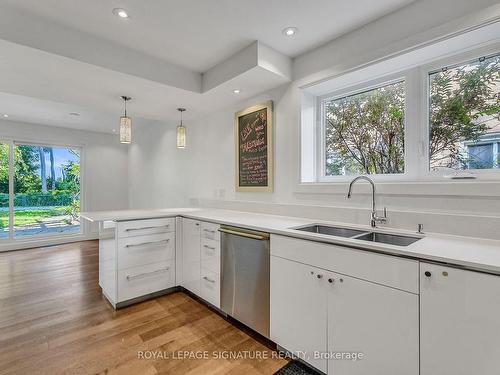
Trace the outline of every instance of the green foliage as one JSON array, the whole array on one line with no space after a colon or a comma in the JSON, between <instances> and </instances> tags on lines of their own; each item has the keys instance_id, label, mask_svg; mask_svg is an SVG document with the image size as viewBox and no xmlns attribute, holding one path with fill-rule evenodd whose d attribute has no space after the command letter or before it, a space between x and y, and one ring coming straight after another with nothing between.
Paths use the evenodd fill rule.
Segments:
<instances>
[{"instance_id":1,"label":"green foliage","mask_svg":"<svg viewBox=\"0 0 500 375\"><path fill-rule=\"evenodd\" d=\"M41 193L40 161L39 146L17 145L14 148L14 189L16 205L36 206L69 205L75 199L79 199L80 189L80 168L79 163L69 161L62 167L63 177L58 178L55 182L55 189L46 193ZM8 196L6 197L9 191L9 146L6 144L0 144L0 207L8 207ZM47 186L53 186L50 176L47 180ZM74 150L69 151L80 157ZM43 151L50 150L46 146Z\"/></svg>"},{"instance_id":2,"label":"green foliage","mask_svg":"<svg viewBox=\"0 0 500 375\"><path fill-rule=\"evenodd\" d=\"M0 143L0 193L8 193L9 189L9 145ZM1 201L0 203L0 207L5 207ZM8 206L8 201L7 204Z\"/></svg>"},{"instance_id":3,"label":"green foliage","mask_svg":"<svg viewBox=\"0 0 500 375\"><path fill-rule=\"evenodd\" d=\"M327 175L333 175L359 173L363 174L404 173L404 109L405 89L404 82L398 82L367 92L327 102L325 107L326 117L326 133Z\"/></svg>"},{"instance_id":4,"label":"green foliage","mask_svg":"<svg viewBox=\"0 0 500 375\"><path fill-rule=\"evenodd\" d=\"M383 174L404 172L404 146L405 86L403 82L389 85L363 93L325 102L326 158L326 175L356 174ZM463 169L482 164L471 160L472 156L464 148L464 142L472 144L500 122L500 54L479 62L463 65L438 72L430 75L430 134L429 153L431 169L446 167ZM491 163L482 165L486 169Z\"/></svg>"},{"instance_id":5,"label":"green foliage","mask_svg":"<svg viewBox=\"0 0 500 375\"><path fill-rule=\"evenodd\" d=\"M69 190L76 194L78 194L80 190L80 165L70 160L63 168L64 179L56 181L56 188L62 190Z\"/></svg>"},{"instance_id":6,"label":"green foliage","mask_svg":"<svg viewBox=\"0 0 500 375\"><path fill-rule=\"evenodd\" d=\"M17 193L40 191L40 177L36 174L39 166L39 156L38 151L35 151L36 147L25 145L17 145L14 149L14 161L15 165L14 170L14 192Z\"/></svg>"},{"instance_id":7,"label":"green foliage","mask_svg":"<svg viewBox=\"0 0 500 375\"><path fill-rule=\"evenodd\" d=\"M74 193L70 191L56 191L50 192L45 193L37 192L19 193L14 196L14 207L30 207L53 206L63 206L71 204L74 199ZM5 193L0 193L0 207L8 207L8 203L9 195Z\"/></svg>"},{"instance_id":8,"label":"green foliage","mask_svg":"<svg viewBox=\"0 0 500 375\"><path fill-rule=\"evenodd\" d=\"M71 161L62 166L62 176L53 182L52 176L55 176L55 165L54 150L48 147L44 147L24 145L15 145L13 149L14 167L14 227L19 228L36 224L58 216L68 224L72 224L78 220L80 207L80 170L79 163ZM9 145L0 143L0 228L3 229L9 226ZM50 172L50 176L44 176L48 191L42 192L42 182L40 164L40 155L49 154L49 160L47 168ZM77 151L66 149L78 157Z\"/></svg>"},{"instance_id":9,"label":"green foliage","mask_svg":"<svg viewBox=\"0 0 500 375\"><path fill-rule=\"evenodd\" d=\"M80 201L78 200L73 200L70 205L66 206L63 210L64 214L71 216L71 220L75 221L79 219L80 209Z\"/></svg>"},{"instance_id":10,"label":"green foliage","mask_svg":"<svg viewBox=\"0 0 500 375\"><path fill-rule=\"evenodd\" d=\"M475 142L489 130L488 122L495 118L500 119L500 95L499 91L500 75L500 56L496 56L474 64L466 64L430 75L430 142L429 147L431 168L436 169L440 167L457 168L466 169L470 161L468 153L461 149L463 141Z\"/></svg>"}]
</instances>

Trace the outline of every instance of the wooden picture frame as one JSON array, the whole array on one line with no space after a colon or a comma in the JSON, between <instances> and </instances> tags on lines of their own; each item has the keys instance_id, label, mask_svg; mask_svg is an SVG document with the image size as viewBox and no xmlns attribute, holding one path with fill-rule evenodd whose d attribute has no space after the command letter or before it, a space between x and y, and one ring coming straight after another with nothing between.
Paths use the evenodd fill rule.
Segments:
<instances>
[{"instance_id":1,"label":"wooden picture frame","mask_svg":"<svg viewBox=\"0 0 500 375\"><path fill-rule=\"evenodd\" d=\"M269 101L241 110L235 114L236 175L236 183L235 187L237 192L273 192L273 124L273 101Z\"/></svg>"}]
</instances>

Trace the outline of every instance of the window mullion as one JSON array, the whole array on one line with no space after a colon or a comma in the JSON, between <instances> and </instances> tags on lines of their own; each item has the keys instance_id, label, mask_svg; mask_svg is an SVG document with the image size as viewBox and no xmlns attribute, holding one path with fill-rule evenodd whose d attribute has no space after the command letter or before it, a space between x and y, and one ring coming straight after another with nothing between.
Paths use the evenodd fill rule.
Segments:
<instances>
[{"instance_id":1,"label":"window mullion","mask_svg":"<svg viewBox=\"0 0 500 375\"><path fill-rule=\"evenodd\" d=\"M8 230L9 235L9 239L13 239L14 214L14 146L13 141L9 141L9 169L8 167L9 173L9 232Z\"/></svg>"}]
</instances>

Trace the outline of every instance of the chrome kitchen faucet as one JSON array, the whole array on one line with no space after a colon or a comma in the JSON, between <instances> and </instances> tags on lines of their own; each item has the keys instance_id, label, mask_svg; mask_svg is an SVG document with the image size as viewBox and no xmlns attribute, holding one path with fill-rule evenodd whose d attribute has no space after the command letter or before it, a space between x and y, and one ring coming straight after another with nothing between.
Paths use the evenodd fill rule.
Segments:
<instances>
[{"instance_id":1,"label":"chrome kitchen faucet","mask_svg":"<svg viewBox=\"0 0 500 375\"><path fill-rule=\"evenodd\" d=\"M364 180L368 181L371 185L372 189L372 202L371 223L371 227L375 228L377 223L385 223L388 221L386 208L384 207L384 216L378 216L376 209L375 196L376 198L376 189L373 180L366 176L362 175L355 178L350 182L347 198L351 198L351 194L354 183L360 180Z\"/></svg>"}]
</instances>

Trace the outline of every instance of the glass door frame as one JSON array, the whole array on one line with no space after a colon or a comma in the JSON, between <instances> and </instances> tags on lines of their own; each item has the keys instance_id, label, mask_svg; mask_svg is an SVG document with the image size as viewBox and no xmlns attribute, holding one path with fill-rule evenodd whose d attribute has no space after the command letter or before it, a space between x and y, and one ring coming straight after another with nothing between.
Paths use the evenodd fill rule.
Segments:
<instances>
[{"instance_id":1,"label":"glass door frame","mask_svg":"<svg viewBox=\"0 0 500 375\"><path fill-rule=\"evenodd\" d=\"M35 240L44 240L77 237L82 237L86 235L88 231L88 224L80 222L80 230L76 233L69 233L65 234L61 233L34 235L23 237L14 237L14 200L15 196L14 191L14 177L15 171L14 146L19 145L67 148L78 149L80 154L80 158L79 162L80 168L79 176L80 182L80 212L83 211L85 201L84 176L84 156L85 152L84 145L72 145L60 142L46 142L34 141L27 139L16 139L5 137L0 137L0 144L8 144L9 152L8 162L9 166L9 214L8 237L3 240L0 239L0 244L7 242L29 242Z\"/></svg>"}]
</instances>

